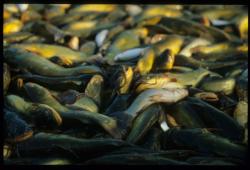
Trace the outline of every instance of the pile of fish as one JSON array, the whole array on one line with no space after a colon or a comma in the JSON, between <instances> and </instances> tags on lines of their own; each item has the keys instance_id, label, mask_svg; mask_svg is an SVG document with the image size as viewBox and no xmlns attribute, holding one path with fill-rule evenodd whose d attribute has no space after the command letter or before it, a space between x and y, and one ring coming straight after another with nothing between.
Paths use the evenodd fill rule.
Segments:
<instances>
[{"instance_id":1,"label":"pile of fish","mask_svg":"<svg viewBox=\"0 0 250 170\"><path fill-rule=\"evenodd\" d=\"M248 5L144 5L86 4L82 5L64 4L4 4L3 38L4 50L3 76L4 106L4 148L3 152L5 164L60 165L70 164L87 165L98 164L157 165L246 165L248 139Z\"/></svg>"}]
</instances>

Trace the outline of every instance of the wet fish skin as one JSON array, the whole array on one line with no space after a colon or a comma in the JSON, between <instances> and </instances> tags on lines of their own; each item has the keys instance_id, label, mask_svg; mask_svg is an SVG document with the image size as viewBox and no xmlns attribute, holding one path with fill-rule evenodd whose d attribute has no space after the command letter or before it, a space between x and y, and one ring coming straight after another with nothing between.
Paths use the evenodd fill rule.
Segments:
<instances>
[{"instance_id":1,"label":"wet fish skin","mask_svg":"<svg viewBox=\"0 0 250 170\"><path fill-rule=\"evenodd\" d=\"M48 154L58 156L58 152L62 156L68 158L74 158L75 160L79 160L89 159L98 155L102 155L108 152L118 148L132 146L134 146L128 143L121 140L109 138L103 139L102 138L96 139L87 139L72 137L68 135L58 134L46 133L40 132L35 135L29 140L25 142L18 144L19 154L24 157L29 156L40 156L47 157Z\"/></svg>"},{"instance_id":2,"label":"wet fish skin","mask_svg":"<svg viewBox=\"0 0 250 170\"><path fill-rule=\"evenodd\" d=\"M63 65L67 65L71 66L72 65L81 63L85 61L87 57L85 53L82 52L80 53L69 48L63 47L65 46L46 44L33 44L35 43L30 44L26 44L22 43L23 44L16 44L11 47L15 48L19 48L27 50L38 54L48 59L51 59L56 56L57 57L62 61Z\"/></svg>"},{"instance_id":3,"label":"wet fish skin","mask_svg":"<svg viewBox=\"0 0 250 170\"><path fill-rule=\"evenodd\" d=\"M191 148L198 151L208 153L212 153L216 155L226 156L235 158L244 159L246 158L246 154L247 152L246 147L233 143L229 140L225 138L215 135L205 129L195 128L197 129L178 129L174 128L169 131L168 132L168 137L170 141L172 139L175 144L179 145L184 147ZM187 140L187 136L189 139L193 139L191 140Z\"/></svg>"},{"instance_id":4,"label":"wet fish skin","mask_svg":"<svg viewBox=\"0 0 250 170\"><path fill-rule=\"evenodd\" d=\"M95 102L94 102L92 98L86 96L82 96L84 97L81 97L72 104L68 104L66 105L69 109L82 110L82 109L92 112L99 112L99 108Z\"/></svg>"},{"instance_id":5,"label":"wet fish skin","mask_svg":"<svg viewBox=\"0 0 250 170\"><path fill-rule=\"evenodd\" d=\"M103 128L115 138L121 138L121 134L117 128L117 124L116 120L105 115L99 113L86 111L82 110L79 111L75 110L71 110L66 107L62 105L54 98L53 97L47 89L37 84L28 82L24 86L24 87L29 96L32 100L32 101L37 102L44 104L46 104L52 107L57 111L59 112L64 122L68 119L69 120L77 120L84 124L89 124L96 123L103 127Z\"/></svg>"},{"instance_id":6,"label":"wet fish skin","mask_svg":"<svg viewBox=\"0 0 250 170\"><path fill-rule=\"evenodd\" d=\"M161 107L158 105L151 105L142 112L133 122L133 124L131 130L126 138L126 141L133 143L137 143L158 120L161 112L162 112Z\"/></svg>"},{"instance_id":7,"label":"wet fish skin","mask_svg":"<svg viewBox=\"0 0 250 170\"><path fill-rule=\"evenodd\" d=\"M137 35L132 31L134 30L128 30L123 32L122 32L118 35L109 48L106 55L107 59L112 60L113 60L115 56L119 53L132 48L139 46L140 44L138 35Z\"/></svg>"},{"instance_id":8,"label":"wet fish skin","mask_svg":"<svg viewBox=\"0 0 250 170\"><path fill-rule=\"evenodd\" d=\"M184 66L193 68L197 68L202 67L206 69L212 70L216 69L225 68L230 66L234 66L235 65L245 63L242 61L233 61L217 62L201 61L196 59L192 57L186 57L182 55L178 55L177 57L176 55L175 65L178 66Z\"/></svg>"},{"instance_id":9,"label":"wet fish skin","mask_svg":"<svg viewBox=\"0 0 250 170\"><path fill-rule=\"evenodd\" d=\"M85 89L85 94L89 97L93 99L97 104L97 105L101 106L101 100L103 89L104 84L104 80L103 76L99 75L94 75L90 80Z\"/></svg>"},{"instance_id":10,"label":"wet fish skin","mask_svg":"<svg viewBox=\"0 0 250 170\"><path fill-rule=\"evenodd\" d=\"M52 108L47 105L38 103L34 103L25 101L24 99L18 96L14 95L7 95L5 99L6 99L6 105L11 109L18 113L19 115L24 117L29 120L30 120L36 124L37 126L47 128L51 128L60 126L62 122L62 119L59 113Z\"/></svg>"},{"instance_id":11,"label":"wet fish skin","mask_svg":"<svg viewBox=\"0 0 250 170\"><path fill-rule=\"evenodd\" d=\"M33 131L29 125L14 112L4 109L4 120L5 128L4 132L5 140L6 142L15 143L24 141L28 139L33 136Z\"/></svg>"},{"instance_id":12,"label":"wet fish skin","mask_svg":"<svg viewBox=\"0 0 250 170\"><path fill-rule=\"evenodd\" d=\"M233 94L232 93L235 87L236 81L234 78L223 78L221 79L213 79L205 81L202 84L201 82L200 88L203 90L213 92L222 92L227 95Z\"/></svg>"},{"instance_id":13,"label":"wet fish skin","mask_svg":"<svg viewBox=\"0 0 250 170\"><path fill-rule=\"evenodd\" d=\"M122 71L120 76L117 79L117 86L119 94L124 94L129 92L129 89L131 85L133 78L134 73L132 67L128 66L130 67L123 67L123 71Z\"/></svg>"},{"instance_id":14,"label":"wet fish skin","mask_svg":"<svg viewBox=\"0 0 250 170\"><path fill-rule=\"evenodd\" d=\"M128 105L128 101L131 96L131 94L119 94L121 95L117 95L113 101L106 110L105 113L106 114L108 115L114 112L122 110L125 110L129 104Z\"/></svg>"},{"instance_id":15,"label":"wet fish skin","mask_svg":"<svg viewBox=\"0 0 250 170\"><path fill-rule=\"evenodd\" d=\"M241 141L243 137L243 127L241 127L239 123L230 116L224 112L209 104L208 103L196 98L192 97L187 97L187 100L192 107L199 110L199 114L201 118L207 127L219 129L216 133L224 137L234 141Z\"/></svg>"},{"instance_id":16,"label":"wet fish skin","mask_svg":"<svg viewBox=\"0 0 250 170\"><path fill-rule=\"evenodd\" d=\"M38 55L30 53L20 49L12 48L10 49L6 49L4 52L4 56L7 62L18 65L18 67L26 68L27 69L35 73L46 76L67 76L78 75L84 73L91 73L89 74L96 73L100 73L102 72L100 68L95 66L80 66L72 68L65 68L55 64L48 60Z\"/></svg>"},{"instance_id":17,"label":"wet fish skin","mask_svg":"<svg viewBox=\"0 0 250 170\"><path fill-rule=\"evenodd\" d=\"M121 133L122 136L126 136L128 129L130 129L132 125L133 120L137 117L140 112L145 109L149 106L155 103L161 103L172 104L184 98L188 95L188 91L185 89L150 89L143 92L138 96L136 98L133 102L127 109L123 111L119 111L108 114L108 116L112 117L116 119L118 124L118 128L120 129Z\"/></svg>"},{"instance_id":18,"label":"wet fish skin","mask_svg":"<svg viewBox=\"0 0 250 170\"><path fill-rule=\"evenodd\" d=\"M156 152L162 150L161 145L161 139L163 131L158 128L154 127L152 127L152 128L148 130L147 134L145 135L143 139L143 143L140 145L144 148L146 148L152 150ZM170 156L166 156L167 158L171 158Z\"/></svg>"},{"instance_id":19,"label":"wet fish skin","mask_svg":"<svg viewBox=\"0 0 250 170\"><path fill-rule=\"evenodd\" d=\"M83 165L100 164L105 165L109 164L118 165L153 165L151 164L158 165L189 165L188 163L180 161L172 160L173 159L164 158L160 156L154 156L142 154L123 154L119 155L108 155L98 158L86 161Z\"/></svg>"}]
</instances>

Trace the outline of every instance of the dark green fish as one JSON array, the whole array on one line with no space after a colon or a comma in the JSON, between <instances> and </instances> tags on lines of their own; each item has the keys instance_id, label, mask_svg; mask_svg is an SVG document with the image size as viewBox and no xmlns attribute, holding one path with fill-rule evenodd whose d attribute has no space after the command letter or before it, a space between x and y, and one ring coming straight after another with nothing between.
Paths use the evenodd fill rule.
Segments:
<instances>
[{"instance_id":1,"label":"dark green fish","mask_svg":"<svg viewBox=\"0 0 250 170\"><path fill-rule=\"evenodd\" d=\"M62 105L54 98L53 97L47 89L37 84L33 83L25 83L24 87L26 91L32 100L32 101L37 102L44 104L46 104L50 106L60 113L64 123L67 119L72 120L77 120L84 124L89 124L96 123L100 125L101 126L114 137L116 138L120 138L120 134L117 128L116 121L116 120L105 115L99 113L86 111L82 110L79 111L75 110L71 110L66 107Z\"/></svg>"},{"instance_id":2,"label":"dark green fish","mask_svg":"<svg viewBox=\"0 0 250 170\"><path fill-rule=\"evenodd\" d=\"M148 107L133 121L133 124L131 130L126 138L126 141L133 143L137 143L148 131L158 120L163 110L162 109L160 105L152 105Z\"/></svg>"},{"instance_id":3,"label":"dark green fish","mask_svg":"<svg viewBox=\"0 0 250 170\"><path fill-rule=\"evenodd\" d=\"M4 109L4 138L6 142L15 143L24 141L28 139L33 136L33 131L29 125L14 112Z\"/></svg>"},{"instance_id":4,"label":"dark green fish","mask_svg":"<svg viewBox=\"0 0 250 170\"><path fill-rule=\"evenodd\" d=\"M193 150L209 154L214 154L218 156L233 157L233 158L246 159L247 153L247 148L244 146L239 145L234 143L227 139L216 135L210 132L205 129L195 128L197 129L181 129L173 128L167 132L167 138L178 146L185 148L193 149Z\"/></svg>"},{"instance_id":5,"label":"dark green fish","mask_svg":"<svg viewBox=\"0 0 250 170\"><path fill-rule=\"evenodd\" d=\"M18 151L21 157L32 156L47 157L48 153L51 156L59 156L66 158L73 158L76 160L85 160L93 158L99 156L104 155L104 154L119 148L131 146L134 146L126 142L120 140L108 138L91 139L87 139L72 137L68 135L59 134L45 133L38 133L28 140L17 145Z\"/></svg>"},{"instance_id":6,"label":"dark green fish","mask_svg":"<svg viewBox=\"0 0 250 170\"><path fill-rule=\"evenodd\" d=\"M120 155L105 155L105 156L90 160L89 160L82 164L85 165L90 165L95 164L108 165L112 164L113 165L189 165L188 163L181 161L174 160L172 159L166 158L159 156L143 154L122 154Z\"/></svg>"},{"instance_id":7,"label":"dark green fish","mask_svg":"<svg viewBox=\"0 0 250 170\"><path fill-rule=\"evenodd\" d=\"M192 108L196 109L199 111L199 115L205 124L207 128L214 128L219 129L215 132L218 134L229 139L237 141L241 141L243 137L243 127L241 127L239 123L227 114L207 103L199 99L192 97L187 97L187 100L189 104Z\"/></svg>"}]
</instances>

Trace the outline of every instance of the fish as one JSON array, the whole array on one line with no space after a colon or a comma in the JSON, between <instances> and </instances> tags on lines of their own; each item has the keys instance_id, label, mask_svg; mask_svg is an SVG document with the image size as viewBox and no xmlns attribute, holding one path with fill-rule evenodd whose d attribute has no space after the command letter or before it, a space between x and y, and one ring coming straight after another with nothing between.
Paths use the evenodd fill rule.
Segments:
<instances>
[{"instance_id":1,"label":"fish","mask_svg":"<svg viewBox=\"0 0 250 170\"><path fill-rule=\"evenodd\" d=\"M240 14L239 16L235 17L234 21L241 39L248 39L248 14L244 13L245 14Z\"/></svg>"},{"instance_id":2,"label":"fish","mask_svg":"<svg viewBox=\"0 0 250 170\"><path fill-rule=\"evenodd\" d=\"M100 106L101 104L101 100L103 89L104 82L104 78L100 75L94 75L90 80L85 89L85 92L86 96L90 97L96 104Z\"/></svg>"},{"instance_id":3,"label":"fish","mask_svg":"<svg viewBox=\"0 0 250 170\"><path fill-rule=\"evenodd\" d=\"M219 79L219 78L217 79L213 79L205 81L200 85L200 88L203 90L211 92L222 92L227 95L233 94L232 93L235 87L236 81L234 78L225 78Z\"/></svg>"},{"instance_id":4,"label":"fish","mask_svg":"<svg viewBox=\"0 0 250 170\"><path fill-rule=\"evenodd\" d=\"M198 128L188 129L181 129L173 128L166 134L170 140L176 144L185 148L189 148L198 151L205 153L209 153L213 154L217 156L222 156L236 158L241 159L245 159L247 151L245 146L242 146L234 143L227 139L214 134L205 129ZM193 139L191 140L186 140L188 139Z\"/></svg>"},{"instance_id":5,"label":"fish","mask_svg":"<svg viewBox=\"0 0 250 170\"><path fill-rule=\"evenodd\" d=\"M23 74L17 75L12 79L20 79L18 78L29 81L33 81L41 83L50 84L48 85L63 84L68 83L79 84L75 82L77 82L86 81L92 77L94 75L86 74L71 76L67 76L61 77L55 76L57 77L44 76L36 74L30 73L26 73L28 74Z\"/></svg>"},{"instance_id":6,"label":"fish","mask_svg":"<svg viewBox=\"0 0 250 170\"><path fill-rule=\"evenodd\" d=\"M86 5L87 4L83 5L80 5L75 7L68 12L71 13L76 13L80 14L78 13L93 12L110 12L116 9L117 7L117 5L105 4L90 4Z\"/></svg>"},{"instance_id":7,"label":"fish","mask_svg":"<svg viewBox=\"0 0 250 170\"><path fill-rule=\"evenodd\" d=\"M119 155L105 155L105 156L90 160L84 162L84 165L96 164L109 165L107 164L118 165L150 165L154 164L155 165L189 165L188 163L181 161L177 161L172 159L164 158L160 156L151 155L143 154L123 154Z\"/></svg>"},{"instance_id":8,"label":"fish","mask_svg":"<svg viewBox=\"0 0 250 170\"><path fill-rule=\"evenodd\" d=\"M181 17L182 15L181 11L177 9L171 8L167 5L159 6L152 6L154 5L147 7L143 12L141 15L142 20L143 19L152 17L157 16L175 17L173 18L177 17Z\"/></svg>"},{"instance_id":9,"label":"fish","mask_svg":"<svg viewBox=\"0 0 250 170\"><path fill-rule=\"evenodd\" d=\"M132 67L128 66L130 67L125 68L127 67L124 67L122 73L117 79L118 93L120 94L124 94L129 92L129 89L131 85L133 79L133 75L134 75Z\"/></svg>"},{"instance_id":10,"label":"fish","mask_svg":"<svg viewBox=\"0 0 250 170\"><path fill-rule=\"evenodd\" d=\"M4 163L10 165L91 165L95 164L138 165L246 165L248 138L248 26L248 5L146 5L142 4L132 5L104 4L3 4L3 50L4 63L3 74L4 120L3 124L4 132Z\"/></svg>"},{"instance_id":11,"label":"fish","mask_svg":"<svg viewBox=\"0 0 250 170\"><path fill-rule=\"evenodd\" d=\"M117 130L117 125L116 120L105 115L99 113L80 110L81 111L71 110L66 107L62 105L54 98L53 97L47 89L37 84L28 82L24 86L24 87L26 91L32 100L32 101L37 102L44 104L46 104L58 111L64 122L68 119L69 120L77 120L84 124L89 124L96 123L103 127L109 133L114 137L116 138L120 138L120 133L118 129Z\"/></svg>"},{"instance_id":12,"label":"fish","mask_svg":"<svg viewBox=\"0 0 250 170\"><path fill-rule=\"evenodd\" d=\"M18 116L15 112L4 109L4 126L5 124L4 135L5 141L9 143L15 143L22 142L26 140L27 140L33 136L33 131L31 127L22 119Z\"/></svg>"},{"instance_id":13,"label":"fish","mask_svg":"<svg viewBox=\"0 0 250 170\"><path fill-rule=\"evenodd\" d=\"M187 99L192 108L195 108L199 110L199 115L200 117L207 127L211 128L215 128L219 130L215 132L217 133L217 134L234 141L241 141L243 137L243 127L234 119L230 116L224 112L209 104L208 103L196 98L192 97L187 97Z\"/></svg>"},{"instance_id":14,"label":"fish","mask_svg":"<svg viewBox=\"0 0 250 170\"><path fill-rule=\"evenodd\" d=\"M243 162L238 159L232 158L225 158L217 157L197 156L193 156L195 157L191 157L186 160L188 162L192 164L199 165L227 165L225 166L230 165L243 165Z\"/></svg>"},{"instance_id":15,"label":"fish","mask_svg":"<svg viewBox=\"0 0 250 170\"><path fill-rule=\"evenodd\" d=\"M18 115L22 116L25 118L34 122L37 127L51 128L60 126L62 123L62 119L59 113L49 106L44 104L34 103L26 101L22 98L18 96L14 95L7 95L5 99L6 99L6 104L9 108L18 113Z\"/></svg>"},{"instance_id":16,"label":"fish","mask_svg":"<svg viewBox=\"0 0 250 170\"><path fill-rule=\"evenodd\" d=\"M72 104L66 104L66 105L69 109L82 110L82 109L92 112L99 112L99 108L92 98L86 96L82 96L84 97L81 97L78 99Z\"/></svg>"},{"instance_id":17,"label":"fish","mask_svg":"<svg viewBox=\"0 0 250 170\"><path fill-rule=\"evenodd\" d=\"M112 60L113 60L116 55L126 50L140 46L139 36L135 34L136 33L132 30L122 31L119 35L117 35L115 39L110 46L107 51L107 54L105 56L107 59Z\"/></svg>"},{"instance_id":18,"label":"fish","mask_svg":"<svg viewBox=\"0 0 250 170\"><path fill-rule=\"evenodd\" d=\"M145 109L152 104L157 103L161 103L172 104L184 98L188 95L188 91L185 89L149 89L139 94L133 102L126 110L122 111L115 112L107 115L114 118L118 121L118 126L120 130L122 136L124 136L127 134L127 130L132 126L133 119L138 116L139 112Z\"/></svg>"},{"instance_id":19,"label":"fish","mask_svg":"<svg viewBox=\"0 0 250 170\"><path fill-rule=\"evenodd\" d=\"M190 128L205 128L206 126L199 114L199 111L198 111L191 106L186 100L184 100L177 103L172 106L167 107L166 109L169 121L172 121L172 126L180 126Z\"/></svg>"},{"instance_id":20,"label":"fish","mask_svg":"<svg viewBox=\"0 0 250 170\"><path fill-rule=\"evenodd\" d=\"M10 35L10 34L18 32L22 30L23 26L23 24L20 20L16 19L11 19L4 23L3 28L3 34L6 35Z\"/></svg>"},{"instance_id":21,"label":"fish","mask_svg":"<svg viewBox=\"0 0 250 170\"><path fill-rule=\"evenodd\" d=\"M147 108L134 120L131 130L126 138L126 142L137 143L147 132L158 120L162 111L160 106L158 105L152 105Z\"/></svg>"},{"instance_id":22,"label":"fish","mask_svg":"<svg viewBox=\"0 0 250 170\"><path fill-rule=\"evenodd\" d=\"M182 18L161 17L160 17L152 17L151 20L154 19L157 21L151 24L147 24L150 25L161 24L172 33L183 35L187 35L201 37L209 40L213 42L213 41L217 42L222 41L226 41L236 39L238 38L233 37L230 35L214 27L207 27L203 25L196 22L190 20L186 20ZM144 24L142 23L146 21L142 21L141 26L145 26L147 23Z\"/></svg>"},{"instance_id":23,"label":"fish","mask_svg":"<svg viewBox=\"0 0 250 170\"><path fill-rule=\"evenodd\" d=\"M196 38L194 39L182 49L179 53L180 55L184 55L184 56L188 57L192 56L193 51L191 50L195 47L205 45L210 45L211 43L211 42L205 39L200 38Z\"/></svg>"},{"instance_id":24,"label":"fish","mask_svg":"<svg viewBox=\"0 0 250 170\"><path fill-rule=\"evenodd\" d=\"M129 103L129 99L131 96L131 94L127 93L129 94L121 94L116 96L113 101L108 107L107 109L106 109L104 114L107 114L108 115L112 113L120 110L124 110L128 107Z\"/></svg>"},{"instance_id":25,"label":"fish","mask_svg":"<svg viewBox=\"0 0 250 170\"><path fill-rule=\"evenodd\" d=\"M163 131L157 128L153 127L150 129L149 130L145 136L141 141L143 141L141 145L139 146L143 146L141 147L149 149L155 152L161 151L162 147L161 149L161 138ZM168 158L172 158L167 156L166 156ZM162 155L164 155L163 153Z\"/></svg>"},{"instance_id":26,"label":"fish","mask_svg":"<svg viewBox=\"0 0 250 170\"><path fill-rule=\"evenodd\" d=\"M103 155L108 152L112 151L118 148L133 146L133 145L128 143L121 140L108 138L104 139L101 138L97 139L87 139L72 137L68 135L62 134L57 134L40 132L36 134L30 139L17 145L20 156L24 157L28 157L30 156L35 157L39 156L40 157L47 157L46 155L50 154L50 156L58 156L59 152L61 157L77 160L84 160L90 159L99 155Z\"/></svg>"},{"instance_id":27,"label":"fish","mask_svg":"<svg viewBox=\"0 0 250 170\"><path fill-rule=\"evenodd\" d=\"M86 54L82 52L81 53L62 46L57 45L43 44L17 44L12 46L12 47L17 48L19 48L27 50L27 51L35 53L48 59L52 59L55 57L56 57L61 61L63 65L68 65L70 66L74 64L78 64L84 62L86 58Z\"/></svg>"},{"instance_id":28,"label":"fish","mask_svg":"<svg viewBox=\"0 0 250 170\"><path fill-rule=\"evenodd\" d=\"M144 75L150 72L156 59L158 58L161 53L168 49L172 52L167 61L170 61L166 63L171 65L168 67L171 69L174 62L173 57L174 55L178 53L180 49L182 44L183 44L184 40L182 37L173 35L174 36L170 36L165 39L158 42L152 45L152 47L146 50L145 51L144 53L137 63L136 67L136 71L137 69L141 75Z\"/></svg>"},{"instance_id":29,"label":"fish","mask_svg":"<svg viewBox=\"0 0 250 170\"><path fill-rule=\"evenodd\" d=\"M82 52L84 52L87 56L91 56L94 55L96 48L96 43L93 41L89 41L85 42L85 43L81 45L79 50Z\"/></svg>"},{"instance_id":30,"label":"fish","mask_svg":"<svg viewBox=\"0 0 250 170\"><path fill-rule=\"evenodd\" d=\"M233 114L234 119L243 127L246 127L248 120L247 121L248 113L248 103L244 101L240 101L238 102Z\"/></svg>"},{"instance_id":31,"label":"fish","mask_svg":"<svg viewBox=\"0 0 250 170\"><path fill-rule=\"evenodd\" d=\"M222 61L224 62L220 61L216 62L212 61L206 61L198 60L193 57L186 57L182 55L177 55L175 58L175 65L178 66L182 66L194 68L198 68L201 67L205 69L213 70L217 69L226 68L232 66L238 65L244 63L244 61Z\"/></svg>"},{"instance_id":32,"label":"fish","mask_svg":"<svg viewBox=\"0 0 250 170\"><path fill-rule=\"evenodd\" d=\"M185 88L185 86L177 82L174 76L171 78L164 74L155 74L157 75L151 74L153 75L149 75L142 77L141 78L141 79L136 82L135 89L136 89L135 92L138 93L139 93L145 90L153 88L156 89L163 89L180 88Z\"/></svg>"},{"instance_id":33,"label":"fish","mask_svg":"<svg viewBox=\"0 0 250 170\"><path fill-rule=\"evenodd\" d=\"M84 73L100 73L102 72L100 68L96 66L86 66L84 65L76 67L70 68L65 68L58 65L38 55L25 51L21 49L13 48L9 48L11 49L6 49L6 51L4 51L4 56L7 62L11 63L12 64L17 64L19 68L20 67L26 68L31 71L40 75L47 76L67 76L78 75Z\"/></svg>"},{"instance_id":34,"label":"fish","mask_svg":"<svg viewBox=\"0 0 250 170\"><path fill-rule=\"evenodd\" d=\"M221 9L211 9L205 10L205 11L200 13L202 16L207 17L210 19L225 19L227 20L237 15L242 12L241 9L237 8L231 9L233 8L225 8Z\"/></svg>"}]
</instances>

